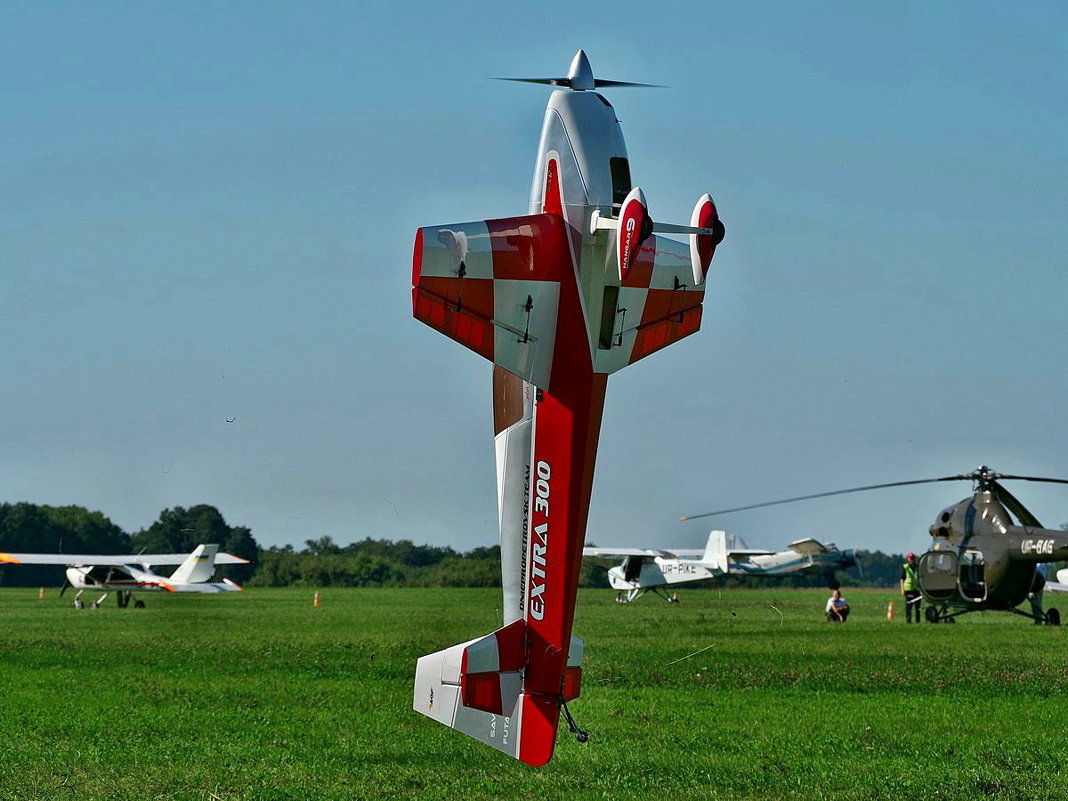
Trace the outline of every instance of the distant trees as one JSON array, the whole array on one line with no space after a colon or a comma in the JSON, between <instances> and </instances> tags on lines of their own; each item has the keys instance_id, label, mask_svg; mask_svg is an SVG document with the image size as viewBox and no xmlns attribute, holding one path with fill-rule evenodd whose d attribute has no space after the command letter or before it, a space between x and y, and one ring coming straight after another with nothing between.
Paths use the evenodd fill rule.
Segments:
<instances>
[{"instance_id":1,"label":"distant trees","mask_svg":"<svg viewBox=\"0 0 1068 801\"><path fill-rule=\"evenodd\" d=\"M365 539L345 546L336 545L331 537L325 536L314 540L307 540L303 551L297 552L291 546L273 547L260 552L260 560L257 572L249 584L253 586L331 586L354 587L385 586L500 586L500 550L498 546L477 548L466 554L459 554L451 548L415 544L409 540L398 541Z\"/></svg>"},{"instance_id":2,"label":"distant trees","mask_svg":"<svg viewBox=\"0 0 1068 801\"><path fill-rule=\"evenodd\" d=\"M130 536L101 513L76 506L55 507L25 503L0 504L0 552L87 553L189 553L200 543L218 543L221 550L251 560L249 565L219 566L215 575L253 586L376 587L492 587L501 585L500 546L479 547L463 554L451 548L416 544L410 540L391 541L368 538L341 546L329 535L306 540L299 552L291 545L261 549L248 527L229 525L216 507L204 504L162 510L156 522ZM897 587L903 556L875 551L857 551L860 567L837 573L845 585ZM32 586L61 584L63 568L47 566L0 566L0 585ZM774 578L727 576L705 583L710 587L755 586L819 587L827 584L823 575ZM608 587L607 570L619 560L584 559L580 574L581 587Z\"/></svg>"}]
</instances>

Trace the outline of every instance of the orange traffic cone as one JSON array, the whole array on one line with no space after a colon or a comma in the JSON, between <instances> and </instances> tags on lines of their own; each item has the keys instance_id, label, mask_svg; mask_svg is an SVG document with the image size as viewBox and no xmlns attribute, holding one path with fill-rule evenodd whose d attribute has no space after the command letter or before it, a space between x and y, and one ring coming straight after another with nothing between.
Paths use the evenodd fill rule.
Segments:
<instances>
[{"instance_id":1,"label":"orange traffic cone","mask_svg":"<svg viewBox=\"0 0 1068 801\"><path fill-rule=\"evenodd\" d=\"M45 589L42 585L39 589L39 596L38 594L39 599L44 599L45 597Z\"/></svg>"},{"instance_id":2,"label":"orange traffic cone","mask_svg":"<svg viewBox=\"0 0 1068 801\"><path fill-rule=\"evenodd\" d=\"M320 607L320 595L318 591L315 591L313 599L313 607L316 608Z\"/></svg>"},{"instance_id":3,"label":"orange traffic cone","mask_svg":"<svg viewBox=\"0 0 1068 801\"><path fill-rule=\"evenodd\" d=\"M889 622L894 620L894 607L892 601L888 603L886 618Z\"/></svg>"}]
</instances>

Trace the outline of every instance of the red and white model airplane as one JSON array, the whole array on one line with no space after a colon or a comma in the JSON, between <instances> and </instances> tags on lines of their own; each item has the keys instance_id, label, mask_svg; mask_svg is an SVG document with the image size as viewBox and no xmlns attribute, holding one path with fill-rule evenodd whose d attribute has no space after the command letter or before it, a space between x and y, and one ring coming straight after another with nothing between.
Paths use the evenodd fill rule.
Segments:
<instances>
[{"instance_id":1,"label":"red and white model airplane","mask_svg":"<svg viewBox=\"0 0 1068 801\"><path fill-rule=\"evenodd\" d=\"M595 89L628 84L595 79L585 52L577 52L566 78L514 79L556 85L547 105L535 167L528 216L420 228L414 241L413 316L494 362L493 391L504 602L503 627L489 635L422 657L416 668L414 709L529 764L542 766L552 757L560 712L581 741L587 737L574 723L565 704L579 696L583 645L571 633L607 376L699 329L706 272L725 231L709 195L699 198L689 226L655 224L650 217L640 188L632 186L626 149L614 108ZM687 244L665 239L655 232L683 233Z\"/></svg>"}]
</instances>

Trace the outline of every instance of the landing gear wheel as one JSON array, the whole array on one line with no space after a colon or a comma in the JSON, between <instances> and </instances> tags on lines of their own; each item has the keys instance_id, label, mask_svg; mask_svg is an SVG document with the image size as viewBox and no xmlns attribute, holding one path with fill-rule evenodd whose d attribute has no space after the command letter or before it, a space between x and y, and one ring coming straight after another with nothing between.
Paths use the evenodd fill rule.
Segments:
<instances>
[{"instance_id":1,"label":"landing gear wheel","mask_svg":"<svg viewBox=\"0 0 1068 801\"><path fill-rule=\"evenodd\" d=\"M90 608L93 609L98 609L99 607L99 603L94 601L90 603Z\"/></svg>"},{"instance_id":2,"label":"landing gear wheel","mask_svg":"<svg viewBox=\"0 0 1068 801\"><path fill-rule=\"evenodd\" d=\"M83 609L84 605L84 604L80 599L76 599L74 602L74 608L78 610Z\"/></svg>"},{"instance_id":3,"label":"landing gear wheel","mask_svg":"<svg viewBox=\"0 0 1068 801\"><path fill-rule=\"evenodd\" d=\"M1060 616L1059 611L1055 608L1051 608L1046 611L1046 621L1047 625L1056 626L1060 626Z\"/></svg>"},{"instance_id":4,"label":"landing gear wheel","mask_svg":"<svg viewBox=\"0 0 1068 801\"><path fill-rule=\"evenodd\" d=\"M138 600L137 599L134 603L134 608L139 609L145 608L145 604L144 601Z\"/></svg>"},{"instance_id":5,"label":"landing gear wheel","mask_svg":"<svg viewBox=\"0 0 1068 801\"><path fill-rule=\"evenodd\" d=\"M928 606L925 610L925 618L930 623L939 623L940 617L938 610L932 606Z\"/></svg>"}]
</instances>

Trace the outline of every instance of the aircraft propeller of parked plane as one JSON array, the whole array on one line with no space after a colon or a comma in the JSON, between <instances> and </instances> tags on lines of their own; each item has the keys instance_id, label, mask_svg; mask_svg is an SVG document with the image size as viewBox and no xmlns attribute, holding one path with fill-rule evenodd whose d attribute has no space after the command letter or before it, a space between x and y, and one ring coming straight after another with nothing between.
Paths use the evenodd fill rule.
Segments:
<instances>
[{"instance_id":1,"label":"aircraft propeller of parked plane","mask_svg":"<svg viewBox=\"0 0 1068 801\"><path fill-rule=\"evenodd\" d=\"M609 585L618 591L616 601L622 603L632 602L647 592L653 592L669 602L676 602L676 596L667 594L666 586L698 582L724 575L781 576L802 573L824 573L830 588L836 589L840 586L834 571L847 569L857 564L853 550L839 550L834 544L824 544L810 538L795 540L784 551L778 552L749 548L740 537L727 535L724 531L712 530L704 550L675 549L665 550L633 548L587 547L583 549L583 557L624 556L622 564L608 569Z\"/></svg>"},{"instance_id":2,"label":"aircraft propeller of parked plane","mask_svg":"<svg viewBox=\"0 0 1068 801\"><path fill-rule=\"evenodd\" d=\"M493 398L503 585L503 627L488 635L420 658L416 672L413 709L526 763L541 766L552 757L560 714L581 741L587 737L572 720L566 704L580 695L583 644L571 634L607 376L700 329L706 273L725 231L710 195L700 196L688 226L653 223L642 190L632 184L630 165L616 112L597 87L627 85L595 78L585 52L577 52L566 77L527 80L555 85L546 110L535 164L528 215L418 229L414 242L413 315L494 363ZM687 244L663 238L661 233L684 234Z\"/></svg>"},{"instance_id":3,"label":"aircraft propeller of parked plane","mask_svg":"<svg viewBox=\"0 0 1068 801\"><path fill-rule=\"evenodd\" d=\"M83 609L82 594L87 590L100 590L104 593L89 605L97 609L111 592L115 592L119 608L128 606L133 592L190 592L211 593L225 591L241 591L241 587L226 577L220 582L210 582L216 564L248 564L249 560L225 552L219 553L217 544L201 544L190 554L155 554L107 555L11 553L0 553L0 564L67 565L66 579L60 592L61 597L69 586L77 590L74 600L74 608ZM151 568L159 565L179 565L170 576L159 576ZM135 608L143 607L144 603L138 599L134 604Z\"/></svg>"}]
</instances>

